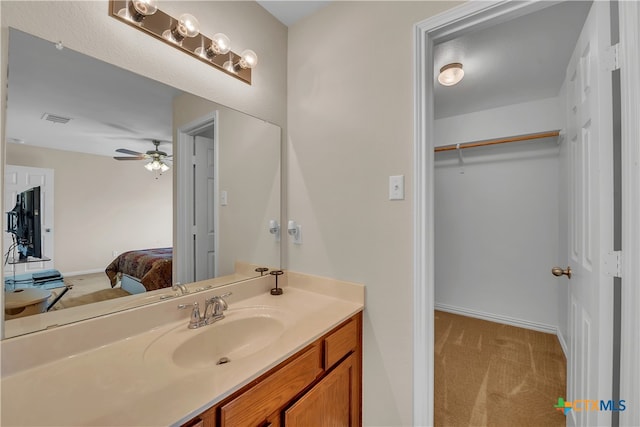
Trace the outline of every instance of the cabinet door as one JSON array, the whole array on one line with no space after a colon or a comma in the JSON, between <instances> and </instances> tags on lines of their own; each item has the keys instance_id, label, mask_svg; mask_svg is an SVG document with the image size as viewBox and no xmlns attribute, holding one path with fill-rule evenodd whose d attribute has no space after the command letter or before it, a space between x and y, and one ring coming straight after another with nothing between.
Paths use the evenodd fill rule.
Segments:
<instances>
[{"instance_id":1,"label":"cabinet door","mask_svg":"<svg viewBox=\"0 0 640 427\"><path fill-rule=\"evenodd\" d=\"M285 427L304 427L317 426L328 427L355 426L359 425L358 378L354 363L354 354L346 359L307 393L285 412Z\"/></svg>"},{"instance_id":2,"label":"cabinet door","mask_svg":"<svg viewBox=\"0 0 640 427\"><path fill-rule=\"evenodd\" d=\"M301 355L241 395L221 407L221 427L248 427L265 425L270 415L284 406L322 374L320 345L314 345Z\"/></svg>"}]
</instances>

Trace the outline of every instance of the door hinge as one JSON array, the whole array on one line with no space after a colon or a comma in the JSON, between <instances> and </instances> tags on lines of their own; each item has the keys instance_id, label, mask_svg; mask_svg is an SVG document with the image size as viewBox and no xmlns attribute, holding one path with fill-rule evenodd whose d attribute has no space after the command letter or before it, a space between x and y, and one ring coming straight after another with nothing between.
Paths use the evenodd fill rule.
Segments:
<instances>
[{"instance_id":1,"label":"door hinge","mask_svg":"<svg viewBox=\"0 0 640 427\"><path fill-rule=\"evenodd\" d=\"M621 262L622 255L621 251L613 251L606 254L604 261L605 274L610 277L614 277L621 278L622 260Z\"/></svg>"},{"instance_id":2,"label":"door hinge","mask_svg":"<svg viewBox=\"0 0 640 427\"><path fill-rule=\"evenodd\" d=\"M620 54L619 43L611 46L605 49L604 59L604 63L608 71L612 71L620 69Z\"/></svg>"}]
</instances>

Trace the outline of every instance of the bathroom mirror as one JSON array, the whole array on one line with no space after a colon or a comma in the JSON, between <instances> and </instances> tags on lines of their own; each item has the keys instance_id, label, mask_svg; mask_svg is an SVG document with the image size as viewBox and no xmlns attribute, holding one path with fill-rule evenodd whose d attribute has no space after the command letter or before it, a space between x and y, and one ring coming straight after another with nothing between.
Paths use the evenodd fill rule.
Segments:
<instances>
[{"instance_id":1,"label":"bathroom mirror","mask_svg":"<svg viewBox=\"0 0 640 427\"><path fill-rule=\"evenodd\" d=\"M170 287L149 286L131 270L121 271L131 287L117 281L114 288L104 270L115 264L138 264L140 257L116 261L132 251L169 248L167 257L174 260L170 275L174 282L187 283L190 292L262 275L256 267L280 268L280 236L273 226L280 223L280 127L192 94L186 93L15 29L9 29L9 48L4 201L4 211L12 210L16 194L36 185L43 187L42 216L43 255L52 261L5 264L4 276L19 278L40 271L59 270L65 284L72 283L71 290L53 285L48 303L63 294L51 310L41 315L17 317L5 321L5 338L163 300L179 294ZM7 254L12 237L4 232L3 256ZM79 292L90 283L92 292ZM167 166L152 165L155 160ZM51 222L44 217L53 213Z\"/></svg>"}]
</instances>

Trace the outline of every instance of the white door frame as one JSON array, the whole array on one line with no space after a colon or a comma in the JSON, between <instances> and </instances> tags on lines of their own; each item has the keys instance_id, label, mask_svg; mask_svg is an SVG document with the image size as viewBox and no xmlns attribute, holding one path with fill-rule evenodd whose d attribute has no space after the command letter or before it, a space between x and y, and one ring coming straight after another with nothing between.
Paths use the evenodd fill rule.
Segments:
<instances>
[{"instance_id":1,"label":"white door frame","mask_svg":"<svg viewBox=\"0 0 640 427\"><path fill-rule=\"evenodd\" d=\"M640 354L640 343L637 335L640 330L640 274L640 229L640 192L638 188L640 181L640 100L640 83L637 78L640 74L640 30L637 25L640 20L640 3L633 1L618 2L620 22L621 88L622 112L622 251L623 255L622 270L622 292L620 384L620 398L626 400L629 404L626 411L620 413L620 425L640 425L640 368L638 364L638 354Z\"/></svg>"},{"instance_id":2,"label":"white door frame","mask_svg":"<svg viewBox=\"0 0 640 427\"><path fill-rule=\"evenodd\" d=\"M177 129L177 145L173 151L178 155L174 157L175 175L174 189L176 188L174 217L175 243L173 254L173 277L174 283L190 283L193 275L192 268L188 268L188 260L193 259L191 238L193 231L193 205L190 195L192 191L190 183L191 179L190 175L193 155L189 150L191 140L195 134L210 126L214 127L214 158L216 175L218 170L218 143L219 139L218 128L218 111L216 110ZM218 178L215 179L214 198L215 202L214 207L215 251L215 271L217 271L218 245Z\"/></svg>"},{"instance_id":3,"label":"white door frame","mask_svg":"<svg viewBox=\"0 0 640 427\"><path fill-rule=\"evenodd\" d=\"M416 24L414 28L414 265L414 343L413 425L420 426L433 425L434 377L434 198L434 141L433 44L461 31L481 28L500 19L524 14L548 6L547 2L518 2L501 1L493 3L469 2ZM640 259L640 226L637 220L640 216L640 196L637 191L640 180L640 126L637 119L640 115L640 84L635 76L640 75L640 63L637 52L640 48L640 34L637 26L640 10L638 2L620 2L620 21L621 51L623 67L621 71L622 86L623 162L623 219L622 232L626 238L623 244L624 259L631 260L623 264L621 384L621 398L631 403L626 411L620 413L620 423L626 425L640 425L640 409L636 404L640 399L640 369L637 365L637 356L640 350L636 332L640 329L640 288L640 266L634 260Z\"/></svg>"}]
</instances>

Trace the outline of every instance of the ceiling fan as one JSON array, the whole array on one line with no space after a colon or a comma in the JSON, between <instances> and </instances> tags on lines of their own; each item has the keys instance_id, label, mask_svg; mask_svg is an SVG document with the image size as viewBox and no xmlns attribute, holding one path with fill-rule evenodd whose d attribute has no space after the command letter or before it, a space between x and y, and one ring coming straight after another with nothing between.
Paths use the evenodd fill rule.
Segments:
<instances>
[{"instance_id":1,"label":"ceiling fan","mask_svg":"<svg viewBox=\"0 0 640 427\"><path fill-rule=\"evenodd\" d=\"M145 153L140 153L132 150L121 148L116 150L116 152L130 155L133 157L125 156L114 156L114 159L119 160L149 160L149 162L144 166L147 170L152 171L160 170L162 172L166 172L169 168L165 161L170 161L172 156L167 154L168 153L159 150L159 146L163 141L152 139L151 142L155 145L155 150L150 150Z\"/></svg>"}]
</instances>

